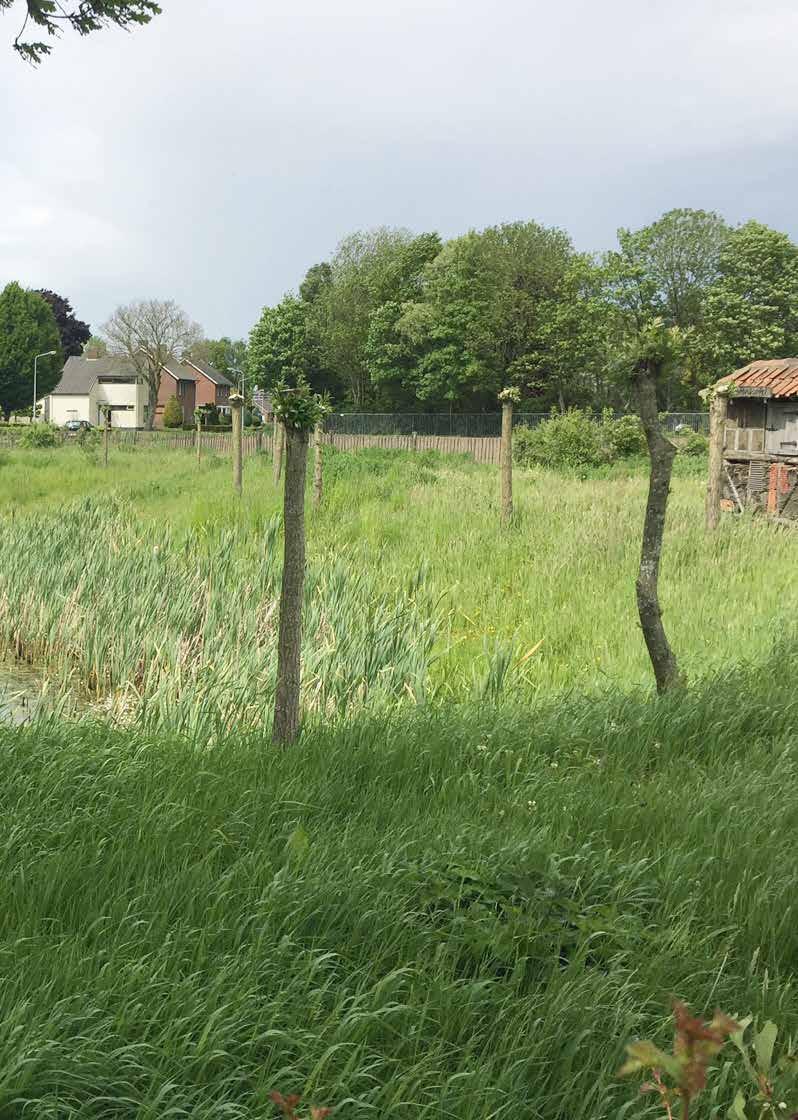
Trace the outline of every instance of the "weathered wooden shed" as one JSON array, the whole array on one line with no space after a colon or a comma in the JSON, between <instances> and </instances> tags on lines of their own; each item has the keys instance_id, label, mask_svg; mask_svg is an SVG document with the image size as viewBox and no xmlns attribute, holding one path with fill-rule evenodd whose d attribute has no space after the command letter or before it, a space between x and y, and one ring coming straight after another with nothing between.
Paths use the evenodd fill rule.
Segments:
<instances>
[{"instance_id":1,"label":"weathered wooden shed","mask_svg":"<svg viewBox=\"0 0 798 1120\"><path fill-rule=\"evenodd\" d=\"M798 520L798 357L753 362L720 380L715 388L727 387L729 392L723 447L724 470L722 504L725 509L760 508L774 516Z\"/></svg>"}]
</instances>

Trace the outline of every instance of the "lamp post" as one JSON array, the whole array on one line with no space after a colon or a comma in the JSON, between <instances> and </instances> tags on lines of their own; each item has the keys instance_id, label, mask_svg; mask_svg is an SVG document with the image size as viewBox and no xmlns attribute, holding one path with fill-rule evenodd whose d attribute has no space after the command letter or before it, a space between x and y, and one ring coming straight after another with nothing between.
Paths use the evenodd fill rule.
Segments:
<instances>
[{"instance_id":1,"label":"lamp post","mask_svg":"<svg viewBox=\"0 0 798 1120\"><path fill-rule=\"evenodd\" d=\"M36 419L37 385L37 366L39 358L56 355L56 351L49 351L35 356L34 361L33 397L33 401L31 423L35 423Z\"/></svg>"}]
</instances>

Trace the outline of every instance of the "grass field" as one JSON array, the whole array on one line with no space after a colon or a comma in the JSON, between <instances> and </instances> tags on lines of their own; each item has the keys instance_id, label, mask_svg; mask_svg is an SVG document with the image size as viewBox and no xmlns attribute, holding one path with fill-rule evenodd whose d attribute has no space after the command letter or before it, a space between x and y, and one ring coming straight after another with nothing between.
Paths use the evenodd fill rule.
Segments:
<instances>
[{"instance_id":1,"label":"grass field","mask_svg":"<svg viewBox=\"0 0 798 1120\"><path fill-rule=\"evenodd\" d=\"M787 1032L798 1032L795 844L798 831L797 698L790 678L793 536L765 525L730 519L711 542L702 533L700 465L679 465L663 570L666 621L692 681L690 692L654 702L634 610L633 583L646 482L638 469L585 480L538 473L517 480L517 527L499 535L495 472L435 456L339 455L329 461L325 508L309 518L310 581L305 662L308 731L298 749L277 753L267 742L280 540L269 460L248 461L243 502L232 501L228 463L196 464L179 452L119 452L109 473L71 450L5 453L0 468L0 635L96 698L120 725L52 719L22 730L0 727L0 976L0 1119L270 1117L267 1090L298 1093L347 1117L586 1120L654 1115L653 1104L615 1076L627 1040L640 1034L668 1040L668 999L680 995L698 1010L770 1016ZM736 1083L725 1059L693 1116L725 1117Z\"/></svg>"},{"instance_id":2,"label":"grass field","mask_svg":"<svg viewBox=\"0 0 798 1120\"><path fill-rule=\"evenodd\" d=\"M456 459L383 453L330 457L324 508L309 518L309 573L305 651L305 707L326 719L367 704L376 709L423 702L540 698L558 692L649 687L650 672L637 624L633 587L646 483L641 470L586 481L543 473L521 475L516 485L517 526L507 534L499 533L496 472ZM276 652L276 606L281 556L277 495L266 457L247 462L244 499L232 500L228 462L212 459L198 473L191 452L117 451L107 474L75 448L54 451L6 453L0 471L0 638L94 691L115 711L190 732L259 725L268 716ZM775 637L793 628L793 535L764 525L731 520L709 541L701 527L702 467L688 460L674 488L662 576L663 604L674 645L692 679L769 651Z\"/></svg>"}]
</instances>

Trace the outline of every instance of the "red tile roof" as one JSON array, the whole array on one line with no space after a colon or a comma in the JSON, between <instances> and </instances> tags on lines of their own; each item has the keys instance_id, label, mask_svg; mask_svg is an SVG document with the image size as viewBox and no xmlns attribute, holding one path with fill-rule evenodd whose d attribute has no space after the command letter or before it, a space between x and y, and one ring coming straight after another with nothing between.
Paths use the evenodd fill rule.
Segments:
<instances>
[{"instance_id":1,"label":"red tile roof","mask_svg":"<svg viewBox=\"0 0 798 1120\"><path fill-rule=\"evenodd\" d=\"M738 386L750 386L770 389L774 397L783 397L798 396L798 357L752 362L740 369L720 379L717 384L733 383Z\"/></svg>"}]
</instances>

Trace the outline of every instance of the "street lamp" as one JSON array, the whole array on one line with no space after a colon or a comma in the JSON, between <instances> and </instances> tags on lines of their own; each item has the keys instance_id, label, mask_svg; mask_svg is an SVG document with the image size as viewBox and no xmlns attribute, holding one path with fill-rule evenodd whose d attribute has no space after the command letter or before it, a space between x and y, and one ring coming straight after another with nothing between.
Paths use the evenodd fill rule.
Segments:
<instances>
[{"instance_id":1,"label":"street lamp","mask_svg":"<svg viewBox=\"0 0 798 1120\"><path fill-rule=\"evenodd\" d=\"M49 351L35 356L34 361L33 397L33 402L31 423L35 423L36 417L37 387L37 366L39 358L49 356L53 356L58 352L54 351Z\"/></svg>"}]
</instances>

